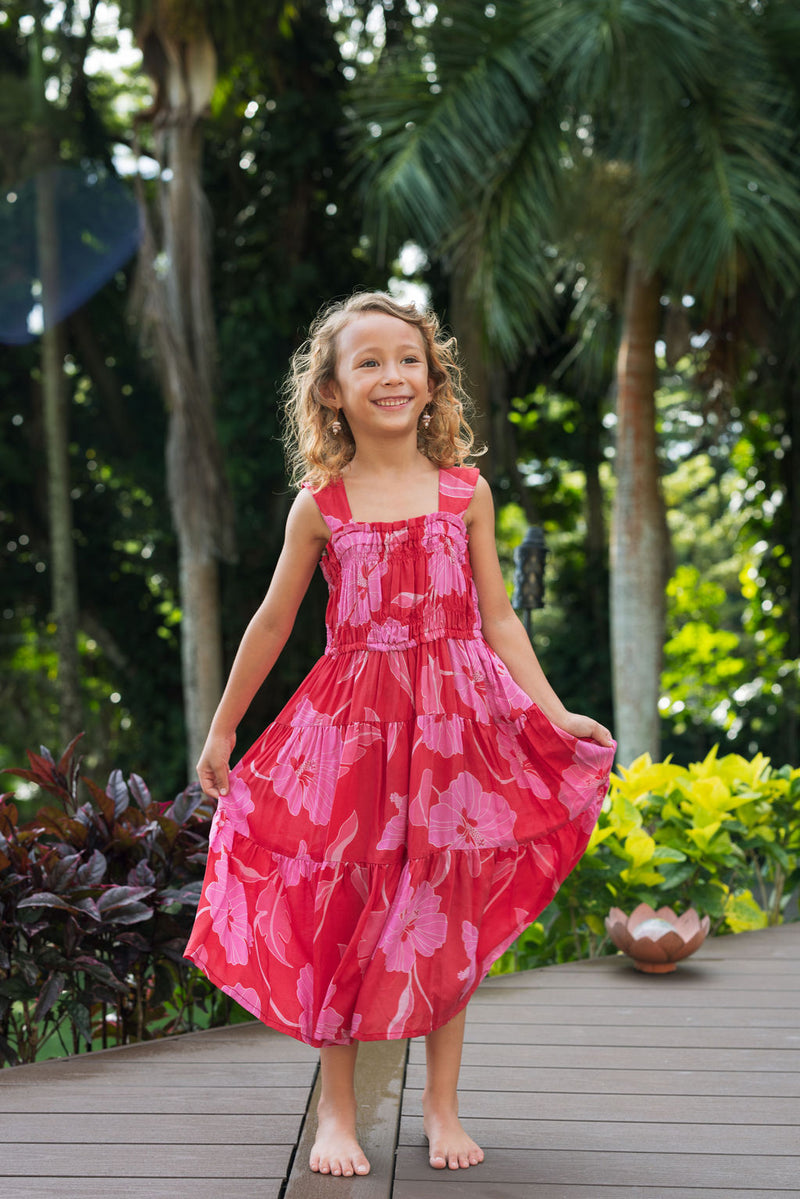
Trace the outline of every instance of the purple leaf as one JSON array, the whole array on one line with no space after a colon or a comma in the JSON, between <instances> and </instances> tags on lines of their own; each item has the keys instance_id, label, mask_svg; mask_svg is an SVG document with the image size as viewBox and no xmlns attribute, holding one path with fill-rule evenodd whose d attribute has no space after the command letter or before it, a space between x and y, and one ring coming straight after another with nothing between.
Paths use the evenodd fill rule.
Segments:
<instances>
[{"instance_id":1,"label":"purple leaf","mask_svg":"<svg viewBox=\"0 0 800 1199\"><path fill-rule=\"evenodd\" d=\"M130 870L127 877L128 884L132 886L154 886L156 882L156 876L146 860L144 859L137 863L136 867Z\"/></svg>"},{"instance_id":2,"label":"purple leaf","mask_svg":"<svg viewBox=\"0 0 800 1199\"><path fill-rule=\"evenodd\" d=\"M66 974L54 972L47 979L38 997L36 1007L34 1011L34 1021L41 1021L45 1018L62 993L66 979Z\"/></svg>"},{"instance_id":3,"label":"purple leaf","mask_svg":"<svg viewBox=\"0 0 800 1199\"><path fill-rule=\"evenodd\" d=\"M116 819L126 810L129 805L129 794L121 770L115 768L110 774L106 790L106 795L114 802L114 815Z\"/></svg>"},{"instance_id":4,"label":"purple leaf","mask_svg":"<svg viewBox=\"0 0 800 1199\"><path fill-rule=\"evenodd\" d=\"M192 784L179 794L163 814L180 826L187 822L189 818L203 802L205 797L199 784Z\"/></svg>"},{"instance_id":5,"label":"purple leaf","mask_svg":"<svg viewBox=\"0 0 800 1199\"><path fill-rule=\"evenodd\" d=\"M128 783L128 787L130 792L143 812L146 812L152 801L152 797L146 783L139 775L132 773L129 778Z\"/></svg>"},{"instance_id":6,"label":"purple leaf","mask_svg":"<svg viewBox=\"0 0 800 1199\"><path fill-rule=\"evenodd\" d=\"M63 898L51 892L44 891L35 893L20 900L17 905L18 909L34 907L48 907L73 912L79 911L74 904L69 903Z\"/></svg>"},{"instance_id":7,"label":"purple leaf","mask_svg":"<svg viewBox=\"0 0 800 1199\"><path fill-rule=\"evenodd\" d=\"M84 956L74 959L73 965L76 969L80 969L99 981L122 993L126 993L128 989L127 984L118 978L107 964L98 959Z\"/></svg>"},{"instance_id":8,"label":"purple leaf","mask_svg":"<svg viewBox=\"0 0 800 1199\"><path fill-rule=\"evenodd\" d=\"M77 872L77 880L84 886L97 886L102 880L107 870L107 861L101 851L96 849L87 862L80 866Z\"/></svg>"},{"instance_id":9,"label":"purple leaf","mask_svg":"<svg viewBox=\"0 0 800 1199\"><path fill-rule=\"evenodd\" d=\"M153 909L149 906L142 903L135 903L123 908L114 909L108 918L108 922L117 925L129 925L145 921L153 916Z\"/></svg>"},{"instance_id":10,"label":"purple leaf","mask_svg":"<svg viewBox=\"0 0 800 1199\"><path fill-rule=\"evenodd\" d=\"M116 911L129 905L136 903L145 897L153 893L154 887L138 886L112 886L100 894L97 900L97 908L106 916L112 911Z\"/></svg>"}]
</instances>

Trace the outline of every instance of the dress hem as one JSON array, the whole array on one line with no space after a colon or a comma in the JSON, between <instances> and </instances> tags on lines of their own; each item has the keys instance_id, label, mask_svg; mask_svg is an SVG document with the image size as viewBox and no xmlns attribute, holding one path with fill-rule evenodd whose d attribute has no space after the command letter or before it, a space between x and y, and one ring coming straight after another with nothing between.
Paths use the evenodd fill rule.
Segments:
<instances>
[{"instance_id":1,"label":"dress hem","mask_svg":"<svg viewBox=\"0 0 800 1199\"><path fill-rule=\"evenodd\" d=\"M381 1033L366 1035L355 1035L337 1040L322 1040L303 1036L301 1032L283 1023L266 1017L242 997L231 994L232 986L224 982L216 972L197 962L191 954L183 954L184 959L190 962L215 986L261 1023L275 1031L287 1035L300 1042L316 1049L335 1046L346 1046L356 1042L373 1042L403 1040L426 1036L445 1026L465 1009L479 986L485 981L492 966L506 951L518 936L535 921L538 912L526 920L518 924L499 949L489 955L491 959L483 972L445 1018L419 1030L409 1032L405 1031L395 1036Z\"/></svg>"}]
</instances>

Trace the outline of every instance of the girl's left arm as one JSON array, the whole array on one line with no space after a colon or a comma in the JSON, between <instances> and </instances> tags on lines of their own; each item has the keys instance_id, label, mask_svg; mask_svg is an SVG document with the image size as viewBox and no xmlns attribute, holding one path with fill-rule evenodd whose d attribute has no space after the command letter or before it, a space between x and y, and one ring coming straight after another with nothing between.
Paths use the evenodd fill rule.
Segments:
<instances>
[{"instance_id":1,"label":"girl's left arm","mask_svg":"<svg viewBox=\"0 0 800 1199\"><path fill-rule=\"evenodd\" d=\"M512 608L502 575L496 549L494 508L490 488L485 479L479 477L475 493L465 516L469 537L471 567L477 591L484 638L504 663L513 679L554 724L579 738L592 739L605 746L613 746L613 739L608 729L589 717L569 712L550 685L540 665L524 627Z\"/></svg>"}]
</instances>

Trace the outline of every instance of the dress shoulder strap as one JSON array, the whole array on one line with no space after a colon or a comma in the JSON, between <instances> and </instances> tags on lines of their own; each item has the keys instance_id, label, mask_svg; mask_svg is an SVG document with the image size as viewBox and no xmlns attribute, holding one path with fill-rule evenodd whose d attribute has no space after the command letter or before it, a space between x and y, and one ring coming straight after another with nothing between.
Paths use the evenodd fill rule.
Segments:
<instances>
[{"instance_id":1,"label":"dress shoulder strap","mask_svg":"<svg viewBox=\"0 0 800 1199\"><path fill-rule=\"evenodd\" d=\"M453 467L442 469L440 476L440 510L460 515L467 509L474 493L480 473L478 467Z\"/></svg>"},{"instance_id":2,"label":"dress shoulder strap","mask_svg":"<svg viewBox=\"0 0 800 1199\"><path fill-rule=\"evenodd\" d=\"M343 482L340 478L315 492L309 483L304 483L303 486L309 489L326 523L333 530L348 522L351 518L349 506Z\"/></svg>"}]
</instances>

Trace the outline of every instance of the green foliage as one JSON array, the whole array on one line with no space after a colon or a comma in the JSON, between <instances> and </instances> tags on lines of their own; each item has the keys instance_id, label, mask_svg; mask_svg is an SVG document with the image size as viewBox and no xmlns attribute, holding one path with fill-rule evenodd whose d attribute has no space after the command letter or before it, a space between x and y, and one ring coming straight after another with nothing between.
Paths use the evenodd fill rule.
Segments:
<instances>
[{"instance_id":1,"label":"green foliage","mask_svg":"<svg viewBox=\"0 0 800 1199\"><path fill-rule=\"evenodd\" d=\"M732 753L718 759L716 746L704 760L683 768L668 760L655 763L645 754L612 778L611 788L585 854L538 922L523 934L493 968L497 973L616 952L605 934L604 919L612 905L629 912L639 903L673 907L679 914L690 907L711 917L714 932L736 932L779 924L800 880L800 769L773 769L760 753L750 761Z\"/></svg>"},{"instance_id":2,"label":"green foliage","mask_svg":"<svg viewBox=\"0 0 800 1199\"><path fill-rule=\"evenodd\" d=\"M199 896L208 846L212 807L196 784L179 794L171 804L154 800L142 778L134 773L125 781L120 770L112 771L105 789L80 774L80 760L75 756L76 738L56 763L47 749L29 755L30 769L9 771L53 797L30 821L22 824L10 793L0 798L0 1063L34 1062L49 1042L65 1052L144 1039L190 1029L215 1017L225 1023L231 1008L182 956Z\"/></svg>"}]
</instances>

